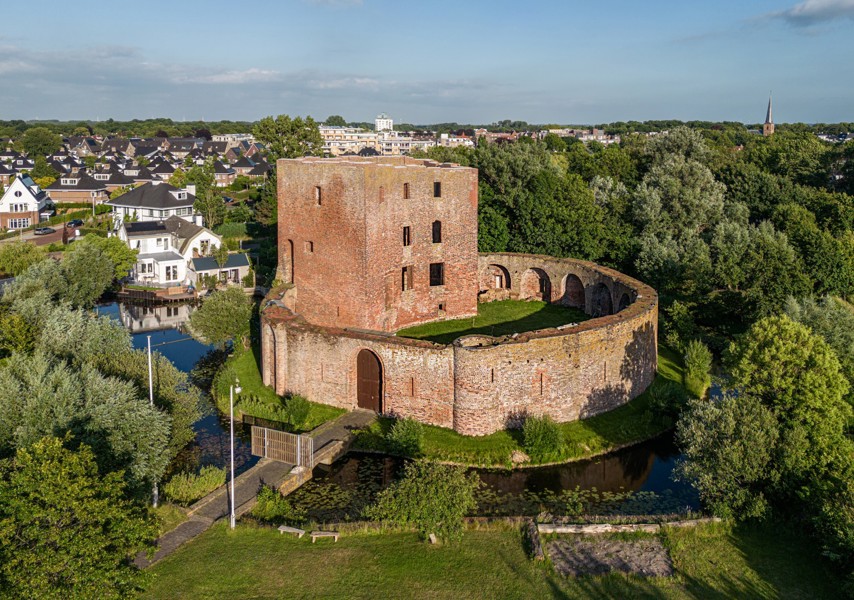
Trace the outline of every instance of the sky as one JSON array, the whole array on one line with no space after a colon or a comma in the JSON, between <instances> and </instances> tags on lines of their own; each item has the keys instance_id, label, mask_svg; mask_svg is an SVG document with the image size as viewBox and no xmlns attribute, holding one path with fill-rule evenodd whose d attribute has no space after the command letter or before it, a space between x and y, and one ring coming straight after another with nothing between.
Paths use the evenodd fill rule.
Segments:
<instances>
[{"instance_id":1,"label":"sky","mask_svg":"<svg viewBox=\"0 0 854 600\"><path fill-rule=\"evenodd\" d=\"M854 122L854 0L418 0L255 0L248 2L209 0L148 0L144 2L79 0L73 4L31 0L26 15L8 19L0 38L0 119L118 119L168 117L178 120L255 120L271 114L310 115L319 120L337 113L349 121L370 121L383 111L399 122L422 124L449 122L488 124L505 118L533 123L589 124L628 120L666 119L761 122L772 91L775 122Z\"/></svg>"}]
</instances>

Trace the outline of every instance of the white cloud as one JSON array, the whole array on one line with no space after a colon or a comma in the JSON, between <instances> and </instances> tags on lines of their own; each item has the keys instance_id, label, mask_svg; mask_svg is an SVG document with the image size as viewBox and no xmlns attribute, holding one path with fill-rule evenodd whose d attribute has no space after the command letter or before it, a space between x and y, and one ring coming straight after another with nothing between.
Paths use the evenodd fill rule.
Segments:
<instances>
[{"instance_id":1,"label":"white cloud","mask_svg":"<svg viewBox=\"0 0 854 600\"><path fill-rule=\"evenodd\" d=\"M854 0L806 0L786 10L770 13L767 17L781 19L794 26L801 27L809 27L821 22L825 22L846 19L854 19Z\"/></svg>"},{"instance_id":2,"label":"white cloud","mask_svg":"<svg viewBox=\"0 0 854 600\"><path fill-rule=\"evenodd\" d=\"M177 83L181 83L224 84L235 85L251 83L274 81L280 79L280 72L273 70L254 68L244 69L246 70L232 70L200 75L190 74L176 75L173 80Z\"/></svg>"}]
</instances>

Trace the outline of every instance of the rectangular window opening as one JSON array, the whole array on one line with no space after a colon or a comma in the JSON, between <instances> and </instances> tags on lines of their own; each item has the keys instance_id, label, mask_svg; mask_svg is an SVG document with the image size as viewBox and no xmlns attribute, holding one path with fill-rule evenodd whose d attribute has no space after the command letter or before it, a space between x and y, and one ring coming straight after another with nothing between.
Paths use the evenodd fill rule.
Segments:
<instances>
[{"instance_id":1,"label":"rectangular window opening","mask_svg":"<svg viewBox=\"0 0 854 600\"><path fill-rule=\"evenodd\" d=\"M306 241L305 244L305 252L308 253L313 253L314 251L314 246L313 241Z\"/></svg>"},{"instance_id":2,"label":"rectangular window opening","mask_svg":"<svg viewBox=\"0 0 854 600\"><path fill-rule=\"evenodd\" d=\"M315 194L315 202L319 207L322 203L322 191L320 186L315 186L314 190Z\"/></svg>"},{"instance_id":3,"label":"rectangular window opening","mask_svg":"<svg viewBox=\"0 0 854 600\"><path fill-rule=\"evenodd\" d=\"M444 313L445 311L445 304L443 303L439 303L438 308L439 313Z\"/></svg>"},{"instance_id":4,"label":"rectangular window opening","mask_svg":"<svg viewBox=\"0 0 854 600\"><path fill-rule=\"evenodd\" d=\"M408 183L404 183L403 186L403 198L406 199L410 199L410 184Z\"/></svg>"},{"instance_id":5,"label":"rectangular window opening","mask_svg":"<svg viewBox=\"0 0 854 600\"><path fill-rule=\"evenodd\" d=\"M442 225L441 221L433 221L432 228L432 241L434 244L442 242Z\"/></svg>"},{"instance_id":6,"label":"rectangular window opening","mask_svg":"<svg viewBox=\"0 0 854 600\"><path fill-rule=\"evenodd\" d=\"M430 263L430 286L440 286L444 285L444 263Z\"/></svg>"},{"instance_id":7,"label":"rectangular window opening","mask_svg":"<svg viewBox=\"0 0 854 600\"><path fill-rule=\"evenodd\" d=\"M401 275L402 276L401 283L401 290L406 291L412 289L412 267L408 266L402 268Z\"/></svg>"},{"instance_id":8,"label":"rectangular window opening","mask_svg":"<svg viewBox=\"0 0 854 600\"><path fill-rule=\"evenodd\" d=\"M404 226L403 229L403 246L410 246L411 244L411 233L410 226Z\"/></svg>"},{"instance_id":9,"label":"rectangular window opening","mask_svg":"<svg viewBox=\"0 0 854 600\"><path fill-rule=\"evenodd\" d=\"M433 187L433 195L436 199L441 197L441 182L434 182Z\"/></svg>"}]
</instances>

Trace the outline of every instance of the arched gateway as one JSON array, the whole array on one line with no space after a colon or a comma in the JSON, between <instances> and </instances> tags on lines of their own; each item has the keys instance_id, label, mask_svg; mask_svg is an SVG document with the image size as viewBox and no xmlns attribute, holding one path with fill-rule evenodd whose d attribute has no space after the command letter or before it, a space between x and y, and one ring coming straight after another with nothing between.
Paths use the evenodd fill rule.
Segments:
<instances>
[{"instance_id":1,"label":"arched gateway","mask_svg":"<svg viewBox=\"0 0 854 600\"><path fill-rule=\"evenodd\" d=\"M361 408L372 410L378 413L382 413L382 398L383 394L382 383L382 367L378 357L370 350L362 349L357 356L357 406Z\"/></svg>"}]
</instances>

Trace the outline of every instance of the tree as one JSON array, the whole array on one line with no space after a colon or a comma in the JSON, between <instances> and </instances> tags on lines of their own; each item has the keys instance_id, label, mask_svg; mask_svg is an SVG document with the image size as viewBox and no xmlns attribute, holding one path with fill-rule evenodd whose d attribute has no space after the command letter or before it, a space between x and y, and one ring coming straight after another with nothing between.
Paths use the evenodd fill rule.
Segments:
<instances>
[{"instance_id":1,"label":"tree","mask_svg":"<svg viewBox=\"0 0 854 600\"><path fill-rule=\"evenodd\" d=\"M4 464L0 473L0 587L12 598L126 598L140 591L145 575L130 562L130 558L153 543L157 533L156 522L144 508L126 499L121 473L99 473L91 450L85 444L74 451L63 448L62 440L47 436L29 448L18 448L14 461Z\"/></svg>"},{"instance_id":2,"label":"tree","mask_svg":"<svg viewBox=\"0 0 854 600\"><path fill-rule=\"evenodd\" d=\"M475 493L481 483L475 473L469 473L459 467L424 461L413 461L406 465L401 479L379 493L374 504L368 507L365 512L368 518L403 526L413 526L425 538L431 533L449 541L462 537L462 518L476 507Z\"/></svg>"},{"instance_id":3,"label":"tree","mask_svg":"<svg viewBox=\"0 0 854 600\"><path fill-rule=\"evenodd\" d=\"M51 154L58 150L62 145L62 137L54 133L49 129L45 127L35 127L27 130L21 138L21 143L24 150L30 157L43 156Z\"/></svg>"},{"instance_id":4,"label":"tree","mask_svg":"<svg viewBox=\"0 0 854 600\"><path fill-rule=\"evenodd\" d=\"M329 126L338 126L343 127L347 125L347 123L343 117L339 115L330 115L323 123L324 125Z\"/></svg>"},{"instance_id":5,"label":"tree","mask_svg":"<svg viewBox=\"0 0 854 600\"><path fill-rule=\"evenodd\" d=\"M187 175L186 171L182 167L177 167L169 179L168 183L173 186L177 188L185 188L187 181Z\"/></svg>"},{"instance_id":6,"label":"tree","mask_svg":"<svg viewBox=\"0 0 854 600\"><path fill-rule=\"evenodd\" d=\"M283 158L296 158L308 155L321 156L323 142L317 123L309 116L304 119L300 117L291 118L287 115L280 115L275 118L271 116L262 118L253 129L253 133L256 139L267 146L269 158L273 161Z\"/></svg>"},{"instance_id":7,"label":"tree","mask_svg":"<svg viewBox=\"0 0 854 600\"><path fill-rule=\"evenodd\" d=\"M193 336L207 343L222 347L231 342L236 342L239 338L245 346L250 330L250 322L252 314L252 305L241 288L235 287L230 287L223 290L218 290L206 298L201 307L191 315L189 323Z\"/></svg>"},{"instance_id":8,"label":"tree","mask_svg":"<svg viewBox=\"0 0 854 600\"><path fill-rule=\"evenodd\" d=\"M224 222L226 209L221 196L211 188L207 188L199 194L197 189L197 194L193 209L202 214L206 227L213 229Z\"/></svg>"},{"instance_id":9,"label":"tree","mask_svg":"<svg viewBox=\"0 0 854 600\"><path fill-rule=\"evenodd\" d=\"M102 255L109 259L114 268L114 278L118 280L126 278L135 265L138 253L138 250L129 248L127 244L123 242L117 237L112 237L106 238L93 234L88 234L80 240L77 240L66 253L67 256L72 256L74 252L77 252L89 246L96 248L100 251Z\"/></svg>"},{"instance_id":10,"label":"tree","mask_svg":"<svg viewBox=\"0 0 854 600\"><path fill-rule=\"evenodd\" d=\"M781 429L781 450L780 467L786 480L786 489L793 491L807 481L820 479L836 455L852 410L844 398L850 386L841 372L838 358L824 340L804 326L784 316L773 316L759 320L741 337L730 345L727 359L733 386L742 393L752 395L776 413Z\"/></svg>"},{"instance_id":11,"label":"tree","mask_svg":"<svg viewBox=\"0 0 854 600\"><path fill-rule=\"evenodd\" d=\"M34 166L29 174L34 180L38 178L51 178L51 182L57 178L58 174L53 168L49 166L45 157L38 154L34 160Z\"/></svg>"},{"instance_id":12,"label":"tree","mask_svg":"<svg viewBox=\"0 0 854 600\"><path fill-rule=\"evenodd\" d=\"M762 516L767 510L766 489L780 477L773 467L772 462L779 436L776 419L772 411L753 396L726 395L718 401L692 400L682 414L676 430L683 458L676 471L678 477L692 482L698 490L703 501L716 515L743 519Z\"/></svg>"},{"instance_id":13,"label":"tree","mask_svg":"<svg viewBox=\"0 0 854 600\"><path fill-rule=\"evenodd\" d=\"M82 245L69 254L61 263L62 271L68 284L64 298L74 306L87 308L92 306L106 291L115 279L117 268L105 250L93 243Z\"/></svg>"},{"instance_id":14,"label":"tree","mask_svg":"<svg viewBox=\"0 0 854 600\"><path fill-rule=\"evenodd\" d=\"M277 177L268 177L261 188L261 192L259 200L255 203L255 217L258 222L264 225L271 226L276 224L278 220L278 206L277 183Z\"/></svg>"},{"instance_id":15,"label":"tree","mask_svg":"<svg viewBox=\"0 0 854 600\"><path fill-rule=\"evenodd\" d=\"M31 242L17 241L11 241L0 245L0 271L8 275L15 277L26 271L31 266L46 259L47 255L46 248L37 246Z\"/></svg>"}]
</instances>

